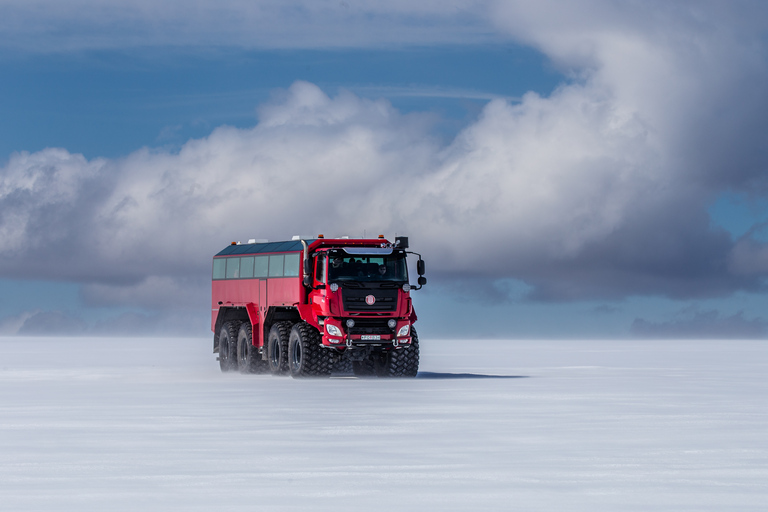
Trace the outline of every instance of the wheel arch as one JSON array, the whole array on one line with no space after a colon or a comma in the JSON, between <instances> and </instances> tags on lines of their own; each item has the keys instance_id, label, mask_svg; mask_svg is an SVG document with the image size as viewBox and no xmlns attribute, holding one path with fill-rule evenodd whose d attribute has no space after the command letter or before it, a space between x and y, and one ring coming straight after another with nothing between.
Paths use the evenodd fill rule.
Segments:
<instances>
[{"instance_id":1,"label":"wheel arch","mask_svg":"<svg viewBox=\"0 0 768 512\"><path fill-rule=\"evenodd\" d=\"M263 327L263 339L266 340L269 332L274 323L284 321L289 321L292 323L296 323L302 320L297 308L292 306L272 306L267 309Z\"/></svg>"},{"instance_id":2,"label":"wheel arch","mask_svg":"<svg viewBox=\"0 0 768 512\"><path fill-rule=\"evenodd\" d=\"M245 321L250 321L249 318L248 313L245 307L221 307L219 310L215 324L213 346L213 352L217 354L219 349L218 338L219 332L224 323L232 320Z\"/></svg>"}]
</instances>

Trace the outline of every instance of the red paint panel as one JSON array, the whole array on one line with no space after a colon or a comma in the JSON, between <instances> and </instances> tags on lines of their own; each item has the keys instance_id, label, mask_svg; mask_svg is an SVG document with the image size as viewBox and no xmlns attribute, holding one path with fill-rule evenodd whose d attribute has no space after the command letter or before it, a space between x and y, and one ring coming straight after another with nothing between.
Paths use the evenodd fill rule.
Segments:
<instances>
[{"instance_id":1,"label":"red paint panel","mask_svg":"<svg viewBox=\"0 0 768 512\"><path fill-rule=\"evenodd\" d=\"M301 278L297 277L283 277L281 278L271 278L267 280L268 296L269 306L294 306L301 302L302 289Z\"/></svg>"}]
</instances>

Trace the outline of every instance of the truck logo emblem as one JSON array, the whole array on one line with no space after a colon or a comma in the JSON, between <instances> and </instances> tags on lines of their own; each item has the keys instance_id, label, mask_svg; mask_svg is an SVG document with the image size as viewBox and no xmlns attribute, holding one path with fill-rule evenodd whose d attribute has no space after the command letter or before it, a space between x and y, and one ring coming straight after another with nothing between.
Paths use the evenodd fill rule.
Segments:
<instances>
[{"instance_id":1,"label":"truck logo emblem","mask_svg":"<svg viewBox=\"0 0 768 512\"><path fill-rule=\"evenodd\" d=\"M365 299L367 305L372 305L375 303L376 299L374 296L375 295L367 295Z\"/></svg>"}]
</instances>

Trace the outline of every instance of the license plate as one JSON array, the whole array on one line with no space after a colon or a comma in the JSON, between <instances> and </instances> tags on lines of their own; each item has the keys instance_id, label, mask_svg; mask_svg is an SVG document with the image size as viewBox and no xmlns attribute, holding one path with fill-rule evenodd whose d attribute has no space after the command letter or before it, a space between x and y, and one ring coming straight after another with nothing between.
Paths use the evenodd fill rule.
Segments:
<instances>
[{"instance_id":1,"label":"license plate","mask_svg":"<svg viewBox=\"0 0 768 512\"><path fill-rule=\"evenodd\" d=\"M382 336L378 335L361 335L361 340L366 341L380 340Z\"/></svg>"}]
</instances>

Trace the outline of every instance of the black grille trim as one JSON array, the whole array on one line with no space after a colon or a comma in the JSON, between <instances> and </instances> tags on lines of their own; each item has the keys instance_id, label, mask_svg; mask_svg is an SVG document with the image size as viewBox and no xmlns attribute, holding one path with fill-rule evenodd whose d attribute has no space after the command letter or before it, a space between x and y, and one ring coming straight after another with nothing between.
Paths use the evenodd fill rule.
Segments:
<instances>
[{"instance_id":1,"label":"black grille trim","mask_svg":"<svg viewBox=\"0 0 768 512\"><path fill-rule=\"evenodd\" d=\"M395 311L397 308L398 289L358 289L342 288L342 297L345 310L350 311L363 311L367 312L380 311ZM373 295L376 299L374 305L368 305L365 300L368 295Z\"/></svg>"},{"instance_id":2,"label":"black grille trim","mask_svg":"<svg viewBox=\"0 0 768 512\"><path fill-rule=\"evenodd\" d=\"M355 326L348 329L350 335L362 335L373 334L386 335L393 334L393 330L388 327L387 323L389 319L384 317L380 319L376 318L371 319L367 318L354 318Z\"/></svg>"}]
</instances>

